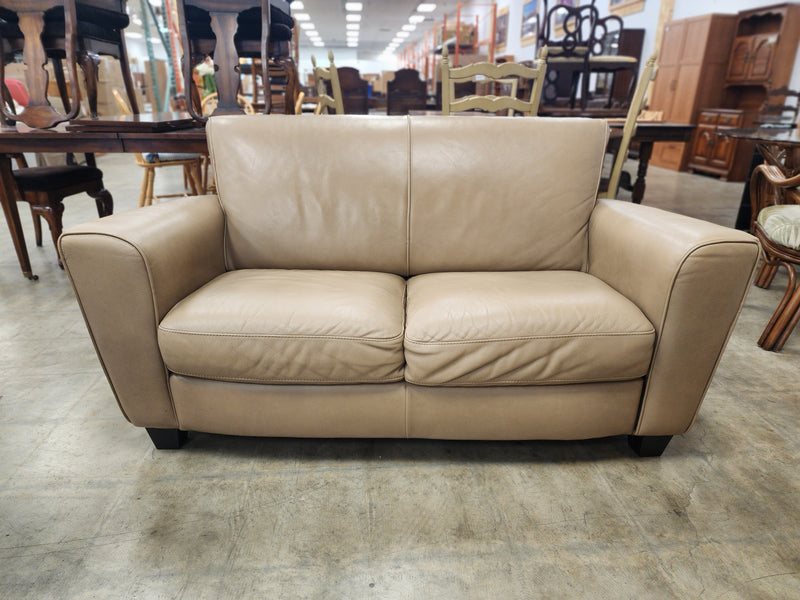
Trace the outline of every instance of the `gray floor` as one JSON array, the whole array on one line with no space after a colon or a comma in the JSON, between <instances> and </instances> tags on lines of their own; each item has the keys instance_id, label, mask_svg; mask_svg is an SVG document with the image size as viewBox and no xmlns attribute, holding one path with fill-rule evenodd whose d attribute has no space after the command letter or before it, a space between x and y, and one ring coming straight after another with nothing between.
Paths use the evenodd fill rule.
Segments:
<instances>
[{"instance_id":1,"label":"gray floor","mask_svg":"<svg viewBox=\"0 0 800 600\"><path fill-rule=\"evenodd\" d=\"M22 278L5 228L0 234L0 597L5 599L128 598L636 598L771 599L800 597L800 395L798 391L800 332L794 334L781 354L762 352L755 343L787 280L782 274L768 291L753 288L694 429L674 439L661 459L634 459L623 437L583 442L451 443L420 441L327 441L242 439L196 434L181 452L154 451L145 432L124 422L106 383L51 243L30 250L38 283ZM651 168L646 203L732 226L741 185ZM134 208L142 174L129 155L99 159L120 212ZM66 225L92 219L94 207L89 197L68 200ZM161 190L180 188L179 176L158 173ZM27 238L32 245L32 229L24 213Z\"/></svg>"}]
</instances>

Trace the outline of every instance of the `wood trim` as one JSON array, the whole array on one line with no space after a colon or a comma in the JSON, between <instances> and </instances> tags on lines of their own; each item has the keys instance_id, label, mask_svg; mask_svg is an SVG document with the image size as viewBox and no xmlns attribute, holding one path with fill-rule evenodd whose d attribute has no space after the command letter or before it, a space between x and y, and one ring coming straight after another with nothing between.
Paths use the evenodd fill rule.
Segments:
<instances>
[{"instance_id":1,"label":"wood trim","mask_svg":"<svg viewBox=\"0 0 800 600\"><path fill-rule=\"evenodd\" d=\"M609 13L615 15L622 17L637 13L644 10L645 0L620 0L616 2L613 0L609 0Z\"/></svg>"}]
</instances>

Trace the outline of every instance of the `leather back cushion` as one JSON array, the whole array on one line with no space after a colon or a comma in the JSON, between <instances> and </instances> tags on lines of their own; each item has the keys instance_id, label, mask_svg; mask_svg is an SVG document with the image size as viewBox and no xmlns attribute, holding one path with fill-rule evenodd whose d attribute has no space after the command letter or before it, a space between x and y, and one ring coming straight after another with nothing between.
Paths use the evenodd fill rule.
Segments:
<instances>
[{"instance_id":1,"label":"leather back cushion","mask_svg":"<svg viewBox=\"0 0 800 600\"><path fill-rule=\"evenodd\" d=\"M254 268L334 269L388 272L407 275L407 255L408 125L403 117L258 115L210 118L206 126L219 196L226 218L226 261L228 269Z\"/></svg>"},{"instance_id":2,"label":"leather back cushion","mask_svg":"<svg viewBox=\"0 0 800 600\"><path fill-rule=\"evenodd\" d=\"M409 275L441 271L585 269L588 244L587 229L597 190L608 127L602 120L474 117L298 116L213 117L206 125L220 200L226 216L226 260L228 269L267 268L367 270Z\"/></svg>"},{"instance_id":3,"label":"leather back cushion","mask_svg":"<svg viewBox=\"0 0 800 600\"><path fill-rule=\"evenodd\" d=\"M411 153L410 274L447 271L585 269L588 249L588 221L595 202L606 141L606 125L602 120L576 119L451 116L453 117L411 119L412 149Z\"/></svg>"}]
</instances>

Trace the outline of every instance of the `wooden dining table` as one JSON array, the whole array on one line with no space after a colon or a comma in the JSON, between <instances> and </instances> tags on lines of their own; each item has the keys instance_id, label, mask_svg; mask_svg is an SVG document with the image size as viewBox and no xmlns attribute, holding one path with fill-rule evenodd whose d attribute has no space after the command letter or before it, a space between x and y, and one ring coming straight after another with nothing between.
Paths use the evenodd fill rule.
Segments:
<instances>
[{"instance_id":1,"label":"wooden dining table","mask_svg":"<svg viewBox=\"0 0 800 600\"><path fill-rule=\"evenodd\" d=\"M13 154L43 152L108 153L160 152L179 153L208 153L204 128L197 126L186 127L187 113L174 113L167 115L136 115L125 119L120 117L82 126L79 122L63 123L52 129L34 130L21 125L14 127L0 127L0 201L23 275L30 279L35 279L28 254L17 206L19 195L12 172ZM640 203L645 193L645 179L653 143L663 141L687 141L691 136L694 126L656 122L641 122L633 139L640 143L637 177L633 186L633 202ZM169 121L181 122L181 129L170 130ZM621 129L622 124L611 123L612 130ZM130 121L141 121L138 126Z\"/></svg>"}]
</instances>

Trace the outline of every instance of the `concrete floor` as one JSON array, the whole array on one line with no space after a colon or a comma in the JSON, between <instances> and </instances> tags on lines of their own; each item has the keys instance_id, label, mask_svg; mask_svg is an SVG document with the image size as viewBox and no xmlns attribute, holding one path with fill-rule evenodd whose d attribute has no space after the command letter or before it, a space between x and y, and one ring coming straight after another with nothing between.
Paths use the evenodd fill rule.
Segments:
<instances>
[{"instance_id":1,"label":"concrete floor","mask_svg":"<svg viewBox=\"0 0 800 600\"><path fill-rule=\"evenodd\" d=\"M800 367L800 332L796 332L780 355L763 351L754 343L780 297L786 278L781 274L770 291L753 288L693 430L674 439L661 459L636 459L622 438L575 442L467 443L450 442L254 439L195 434L181 452L155 451L144 431L129 425L116 407L51 242L30 251L38 282L23 280L5 228L0 235L0 597L5 599L172 598L414 598L771 599L800 597ZM651 168L645 203L732 226L742 185ZM134 208L142 175L129 155L99 158L119 211ZM94 204L87 196L69 199L64 221L69 225L93 218ZM180 189L179 172L158 173L161 191ZM25 213L26 238L32 243L32 229Z\"/></svg>"}]
</instances>

